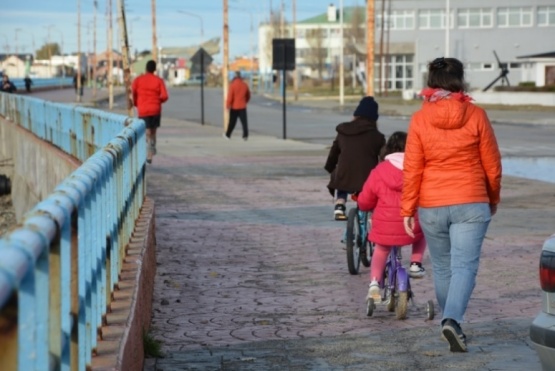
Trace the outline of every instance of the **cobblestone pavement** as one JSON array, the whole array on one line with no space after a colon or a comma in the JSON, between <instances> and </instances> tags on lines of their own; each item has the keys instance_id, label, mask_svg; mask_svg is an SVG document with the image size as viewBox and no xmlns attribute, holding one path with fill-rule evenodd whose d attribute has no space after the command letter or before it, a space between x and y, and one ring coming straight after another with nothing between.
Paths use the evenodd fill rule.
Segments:
<instances>
[{"instance_id":1,"label":"cobblestone pavement","mask_svg":"<svg viewBox=\"0 0 555 371\"><path fill-rule=\"evenodd\" d=\"M157 155L147 169L148 193L156 204L158 270L156 280L151 333L162 345L164 358L146 360L145 370L520 370L536 371L542 368L530 345L528 329L541 304L537 270L542 241L553 232L554 193L552 184L507 177L503 181L502 204L490 227L484 246L478 280L463 327L468 337L470 353L453 355L439 336L439 313L433 321L426 321L424 303L434 297L431 267L427 253L424 261L428 274L424 279L413 281L416 305L411 305L407 320L401 321L379 306L371 318L366 317L364 299L368 286L367 267L355 276L348 274L345 252L340 243L345 223L332 221L332 200L325 187L328 179L323 169L326 147L252 134L248 142L222 139L220 129L164 118L159 134ZM73 98L70 91L48 94L46 99L70 102Z\"/></svg>"},{"instance_id":2,"label":"cobblestone pavement","mask_svg":"<svg viewBox=\"0 0 555 371\"><path fill-rule=\"evenodd\" d=\"M528 327L541 306L537 267L543 240L553 232L552 218L546 218L546 212L552 213L555 202L552 184L506 177L503 184L503 202L485 241L477 285L468 308L464 329L469 339L470 354L451 354L439 336L439 313L433 321L427 321L424 306L428 299L435 300L428 254L423 262L429 273L424 279L412 281L417 304L410 306L408 319L400 321L380 306L371 318L366 316L364 300L368 283L368 268L362 268L360 275L350 275L347 270L346 255L340 241L345 223L332 221L332 200L325 187L327 176L322 168L327 154L325 146L288 141L262 136L251 136L248 142L222 139L220 129L164 119L158 141L158 155L147 169L148 193L156 202L158 266L151 333L162 345L164 358L147 360L145 370L408 370L540 370L540 365L528 339Z\"/></svg>"}]
</instances>

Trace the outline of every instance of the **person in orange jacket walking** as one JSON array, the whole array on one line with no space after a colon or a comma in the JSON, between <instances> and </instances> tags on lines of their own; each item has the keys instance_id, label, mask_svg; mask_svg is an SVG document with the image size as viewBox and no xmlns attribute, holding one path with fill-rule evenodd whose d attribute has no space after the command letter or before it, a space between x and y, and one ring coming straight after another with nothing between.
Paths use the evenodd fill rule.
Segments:
<instances>
[{"instance_id":1,"label":"person in orange jacket walking","mask_svg":"<svg viewBox=\"0 0 555 371\"><path fill-rule=\"evenodd\" d=\"M411 236L415 235L415 217L418 209L419 221L427 242L431 258L436 296L442 312L441 331L452 352L467 352L466 336L460 327L476 281L482 245L487 229L500 201L502 169L500 153L494 131L485 111L471 103L472 98L465 93L464 66L457 58L436 58L428 67L428 87L420 93L424 100L422 108L413 115L409 126L405 153L403 174L404 178L401 201L401 214L404 218L405 231Z\"/></svg>"},{"instance_id":2,"label":"person in orange jacket walking","mask_svg":"<svg viewBox=\"0 0 555 371\"><path fill-rule=\"evenodd\" d=\"M242 80L240 72L238 70L230 85L226 102L226 107L230 110L229 115L229 120L227 129L223 137L229 140L234 129L238 118L240 119L243 131L243 140L247 140L249 136L247 118L247 104L250 100L250 91L248 85Z\"/></svg>"},{"instance_id":3,"label":"person in orange jacket walking","mask_svg":"<svg viewBox=\"0 0 555 371\"><path fill-rule=\"evenodd\" d=\"M133 102L138 111L138 117L144 120L146 127L147 151L147 163L151 163L153 157L156 153L156 133L161 124L162 103L166 102L169 97L163 80L154 74L156 70L156 62L150 59L146 64L146 72L133 80L132 88Z\"/></svg>"}]
</instances>

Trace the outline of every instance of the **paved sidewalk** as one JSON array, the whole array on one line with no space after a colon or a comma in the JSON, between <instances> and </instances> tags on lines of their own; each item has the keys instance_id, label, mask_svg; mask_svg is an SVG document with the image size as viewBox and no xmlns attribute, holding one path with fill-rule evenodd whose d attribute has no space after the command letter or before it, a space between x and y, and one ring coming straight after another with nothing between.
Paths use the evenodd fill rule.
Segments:
<instances>
[{"instance_id":1,"label":"paved sidewalk","mask_svg":"<svg viewBox=\"0 0 555 371\"><path fill-rule=\"evenodd\" d=\"M372 318L366 317L364 300L368 283L368 269L363 267L360 275L352 276L348 273L345 253L340 242L345 223L332 221L332 200L325 187L328 179L323 167L327 153L325 146L253 134L248 141L223 139L219 128L163 118L158 141L158 154L147 168L148 195L155 200L158 266L151 333L161 343L165 358L147 360L145 370L516 370L541 371L537 356L529 344L529 326L541 307L538 277L538 260L544 239L553 233L552 215L555 204L552 184L509 177L503 179L502 204L490 227L484 247L478 280L463 327L468 337L470 353L453 355L439 336L439 313L433 321L425 321L424 304L434 297L431 266L426 252L424 263L428 273L424 279L412 281L417 304L410 307L408 320L399 321L383 308L377 308Z\"/></svg>"},{"instance_id":2,"label":"paved sidewalk","mask_svg":"<svg viewBox=\"0 0 555 371\"><path fill-rule=\"evenodd\" d=\"M544 216L555 207L552 184L508 177L504 178L501 207L490 228L485 244L477 286L469 306L464 330L469 338L470 353L451 354L439 335L439 313L433 321L425 321L424 304L434 298L431 267L427 252L424 263L429 275L413 283L417 304L410 307L408 320L400 321L380 306L371 318L366 317L364 299L369 281L367 268L362 268L362 274L353 277L348 273L345 253L340 242L345 223L332 221L332 200L325 188L328 179L323 167L327 153L325 146L254 135L247 141L222 139L220 129L165 118L159 132L158 154L147 168L148 193L156 202L158 276L156 280L151 334L162 343L165 358L147 360L145 370L277 370L541 370L540 364L529 342L529 325L542 306L538 279L538 260L543 240L552 233L551 219Z\"/></svg>"}]
</instances>

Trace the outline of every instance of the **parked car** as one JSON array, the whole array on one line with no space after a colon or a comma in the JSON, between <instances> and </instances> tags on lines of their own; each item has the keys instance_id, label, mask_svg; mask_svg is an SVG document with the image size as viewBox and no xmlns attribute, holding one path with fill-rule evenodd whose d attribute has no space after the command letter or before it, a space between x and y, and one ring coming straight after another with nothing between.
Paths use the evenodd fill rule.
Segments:
<instances>
[{"instance_id":1,"label":"parked car","mask_svg":"<svg viewBox=\"0 0 555 371\"><path fill-rule=\"evenodd\" d=\"M198 75L194 75L189 78L190 79L185 80L184 85L187 86L193 86L197 85L200 86L202 82L205 86L206 84L206 76Z\"/></svg>"},{"instance_id":2,"label":"parked car","mask_svg":"<svg viewBox=\"0 0 555 371\"><path fill-rule=\"evenodd\" d=\"M555 233L545 241L541 252L539 270L540 283L542 291L542 306L541 311L534 320L530 328L530 338L535 349L539 357L544 370L553 370L555 366Z\"/></svg>"}]
</instances>

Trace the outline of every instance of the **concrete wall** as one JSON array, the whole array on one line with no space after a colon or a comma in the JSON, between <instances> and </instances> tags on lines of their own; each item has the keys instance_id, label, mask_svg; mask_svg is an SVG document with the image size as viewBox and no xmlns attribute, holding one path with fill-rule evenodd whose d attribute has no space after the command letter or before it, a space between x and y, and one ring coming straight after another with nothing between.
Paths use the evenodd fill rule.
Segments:
<instances>
[{"instance_id":1,"label":"concrete wall","mask_svg":"<svg viewBox=\"0 0 555 371\"><path fill-rule=\"evenodd\" d=\"M22 220L23 215L52 192L54 188L80 166L81 162L50 144L41 140L30 132L14 124L10 121L0 118L0 173L7 175L11 179L12 199L18 222Z\"/></svg>"}]
</instances>

